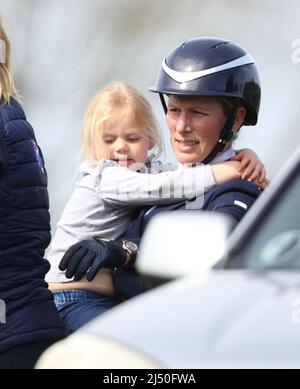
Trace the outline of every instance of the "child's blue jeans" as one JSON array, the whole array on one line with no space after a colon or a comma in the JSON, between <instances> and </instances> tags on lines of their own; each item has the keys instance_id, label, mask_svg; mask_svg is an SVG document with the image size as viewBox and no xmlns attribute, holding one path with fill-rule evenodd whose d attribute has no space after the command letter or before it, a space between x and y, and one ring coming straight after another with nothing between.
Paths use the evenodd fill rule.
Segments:
<instances>
[{"instance_id":1,"label":"child's blue jeans","mask_svg":"<svg viewBox=\"0 0 300 389\"><path fill-rule=\"evenodd\" d=\"M115 297L102 295L94 292L82 290L65 290L61 291L53 292L54 300L56 306L58 310L64 326L65 334L68 335L75 331L91 320L118 304L118 301Z\"/></svg>"}]
</instances>

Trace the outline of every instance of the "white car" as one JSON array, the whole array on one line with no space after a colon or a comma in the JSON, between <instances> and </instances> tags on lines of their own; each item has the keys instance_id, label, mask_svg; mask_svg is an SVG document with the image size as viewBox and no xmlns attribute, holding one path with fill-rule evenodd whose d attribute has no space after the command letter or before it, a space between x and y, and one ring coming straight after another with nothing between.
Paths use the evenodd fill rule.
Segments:
<instances>
[{"instance_id":1,"label":"white car","mask_svg":"<svg viewBox=\"0 0 300 389\"><path fill-rule=\"evenodd\" d=\"M226 237L230 230L230 223L220 215L205 213L194 215L191 210L188 214L168 214L152 221L145 234L138 262L140 271L153 277L176 279L130 300L91 322L73 335L51 347L41 358L37 366L41 368L238 368L300 368L300 148L275 180L256 202L228 239ZM159 243L159 239L168 243L163 246Z\"/></svg>"}]
</instances>

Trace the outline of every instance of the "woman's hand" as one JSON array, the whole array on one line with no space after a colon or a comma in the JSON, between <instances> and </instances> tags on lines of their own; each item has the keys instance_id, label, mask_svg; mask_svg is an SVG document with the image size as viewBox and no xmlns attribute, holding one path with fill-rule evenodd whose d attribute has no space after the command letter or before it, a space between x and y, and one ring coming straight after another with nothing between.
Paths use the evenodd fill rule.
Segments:
<instances>
[{"instance_id":1,"label":"woman's hand","mask_svg":"<svg viewBox=\"0 0 300 389\"><path fill-rule=\"evenodd\" d=\"M112 269L125 264L127 259L127 254L121 246L119 241L106 241L95 238L94 239L81 241L75 244L68 249L61 260L59 265L59 269L66 272L66 278L70 278L74 277L74 281L79 281L85 274L88 281L92 281L101 268L108 268Z\"/></svg>"}]
</instances>

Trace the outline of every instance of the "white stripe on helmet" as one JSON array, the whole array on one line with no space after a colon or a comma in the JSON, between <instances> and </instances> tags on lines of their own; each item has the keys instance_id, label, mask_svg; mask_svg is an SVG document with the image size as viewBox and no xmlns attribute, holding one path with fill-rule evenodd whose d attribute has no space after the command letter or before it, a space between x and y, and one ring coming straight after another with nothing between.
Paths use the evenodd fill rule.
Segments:
<instances>
[{"instance_id":1,"label":"white stripe on helmet","mask_svg":"<svg viewBox=\"0 0 300 389\"><path fill-rule=\"evenodd\" d=\"M211 74L226 70L240 66L250 64L255 62L249 53L237 59L215 67L203 70L191 72L182 72L176 71L167 66L165 59L162 64L162 67L167 74L173 79L178 82L186 82L194 80L205 76Z\"/></svg>"}]
</instances>

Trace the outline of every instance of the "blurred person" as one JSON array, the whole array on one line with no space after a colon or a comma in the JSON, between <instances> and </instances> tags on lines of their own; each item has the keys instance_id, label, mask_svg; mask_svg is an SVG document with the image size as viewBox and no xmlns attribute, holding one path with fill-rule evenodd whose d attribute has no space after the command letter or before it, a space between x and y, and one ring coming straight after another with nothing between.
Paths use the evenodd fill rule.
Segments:
<instances>
[{"instance_id":1,"label":"blurred person","mask_svg":"<svg viewBox=\"0 0 300 389\"><path fill-rule=\"evenodd\" d=\"M162 148L162 141L157 123L149 103L137 89L125 83L116 82L106 86L97 93L91 101L85 116L83 136L83 149L85 160L80 169L81 177L67 204L57 225L57 230L52 243L48 258L51 264L51 269L46 278L53 293L55 302L63 321L66 334L70 334L90 320L108 310L119 302L114 289L113 280L114 268L120 265L129 266L132 259L129 255L136 245L132 242L119 239L125 234L138 208L166 204L173 204L200 195L214 186L240 177L239 162L233 161L210 165L191 166L164 164L157 160ZM59 263L68 248L78 242L93 238L93 236L102 237L92 243L96 247L101 243L116 261L111 261L99 271L92 266L88 272L86 278L82 279L89 266L88 261L83 268L76 270L76 276L70 282L70 268L65 272L63 266L59 267ZM243 151L238 155L242 162L251 162L250 176L257 167L260 175L261 164L251 151ZM117 246L110 246L110 240L119 240Z\"/></svg>"},{"instance_id":2,"label":"blurred person","mask_svg":"<svg viewBox=\"0 0 300 389\"><path fill-rule=\"evenodd\" d=\"M43 258L44 252L50 241L49 205L47 187L47 177L42 153L37 143L33 129L26 119L25 114L17 99L17 94L11 72L10 43L0 20L0 48L1 52L0 77L0 222L0 296L5 312L5 320L0 321L0 368L33 368L36 361L42 352L55 341L63 337L60 319L50 291L44 277L49 269L49 262Z\"/></svg>"},{"instance_id":3,"label":"blurred person","mask_svg":"<svg viewBox=\"0 0 300 389\"><path fill-rule=\"evenodd\" d=\"M255 125L258 119L261 91L259 75L253 59L246 50L234 43L222 39L209 37L191 39L181 44L169 53L163 61L156 85L149 90L159 94L164 109L173 147L177 161L181 164L213 164L230 160L241 160L232 147L233 141L237 138L242 125ZM226 183L219 184L208 190L202 197L201 201L191 202L183 201L173 204L146 207L140 212L121 239L135 242L137 246L149 220L157 213L187 209L195 209L195 203L199 205L198 209L230 215L237 224L243 217L259 195L261 191L268 183L264 169L258 173L259 183L253 182L259 169L258 164L249 180L234 179ZM126 251L116 240L104 241L95 237L95 239L84 240L74 245L65 253L60 266L66 270L68 277L81 277L93 268L93 276L102 268L114 267L120 258L120 265L113 271L113 282L116 295L124 300L143 292L142 280L135 272L133 267L126 266L128 262L133 266L136 257L137 247ZM126 255L132 256L127 262L121 259ZM247 166L245 158L240 164Z\"/></svg>"}]
</instances>

